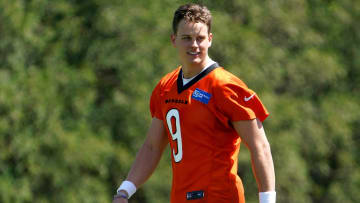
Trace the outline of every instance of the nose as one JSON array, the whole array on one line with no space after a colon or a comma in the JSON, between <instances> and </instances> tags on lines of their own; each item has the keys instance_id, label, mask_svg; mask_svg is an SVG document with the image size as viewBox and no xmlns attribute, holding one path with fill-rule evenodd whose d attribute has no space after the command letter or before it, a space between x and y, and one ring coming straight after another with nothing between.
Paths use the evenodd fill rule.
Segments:
<instances>
[{"instance_id":1,"label":"nose","mask_svg":"<svg viewBox=\"0 0 360 203\"><path fill-rule=\"evenodd\" d=\"M191 47L199 47L198 42L196 39L192 39L191 42Z\"/></svg>"}]
</instances>

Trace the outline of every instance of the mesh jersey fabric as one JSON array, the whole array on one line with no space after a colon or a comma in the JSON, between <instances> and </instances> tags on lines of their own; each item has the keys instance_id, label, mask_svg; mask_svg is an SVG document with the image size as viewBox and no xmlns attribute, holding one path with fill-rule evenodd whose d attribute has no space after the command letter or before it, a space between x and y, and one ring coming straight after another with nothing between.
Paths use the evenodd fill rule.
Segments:
<instances>
[{"instance_id":1,"label":"mesh jersey fabric","mask_svg":"<svg viewBox=\"0 0 360 203\"><path fill-rule=\"evenodd\" d=\"M197 191L203 191L204 197L189 201L193 203L207 202L228 203L241 203L245 202L243 185L237 173L238 167L238 156L241 140L231 124L232 121L249 120L257 118L263 122L269 114L255 92L248 88L245 83L222 67L214 68L198 78L194 78L194 82L186 87L182 86L181 77L181 66L173 71L162 78L153 91L150 100L150 106L151 116L163 120L171 148L172 166L173 176L171 194L171 203L182 203L189 202L186 197L188 192Z\"/></svg>"}]
</instances>

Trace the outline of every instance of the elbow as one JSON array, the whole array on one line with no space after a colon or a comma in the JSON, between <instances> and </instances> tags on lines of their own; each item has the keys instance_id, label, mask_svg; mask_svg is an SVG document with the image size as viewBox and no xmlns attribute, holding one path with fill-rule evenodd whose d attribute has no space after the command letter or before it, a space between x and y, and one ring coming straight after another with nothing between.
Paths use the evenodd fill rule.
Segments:
<instances>
[{"instance_id":1,"label":"elbow","mask_svg":"<svg viewBox=\"0 0 360 203\"><path fill-rule=\"evenodd\" d=\"M254 155L258 158L261 159L267 159L272 157L271 152L271 150L270 145L268 141L264 141L264 142L259 143L256 145L255 146L253 150L252 150Z\"/></svg>"}]
</instances>

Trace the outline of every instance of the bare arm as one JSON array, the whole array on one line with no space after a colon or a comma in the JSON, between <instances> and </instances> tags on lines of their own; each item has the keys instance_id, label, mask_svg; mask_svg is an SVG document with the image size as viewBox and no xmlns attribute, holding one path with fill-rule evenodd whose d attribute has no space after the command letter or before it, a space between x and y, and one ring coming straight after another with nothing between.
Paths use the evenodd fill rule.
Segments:
<instances>
[{"instance_id":1,"label":"bare arm","mask_svg":"<svg viewBox=\"0 0 360 203\"><path fill-rule=\"evenodd\" d=\"M162 121L156 118L153 118L151 124L147 133L146 139L144 143L138 152L135 160L129 172L126 180L130 181L135 184L136 188L138 188L146 182L146 181L151 175L157 166L160 159L164 150L168 143L167 138L165 133L165 129ZM123 199L117 199L112 202L127 202L127 200Z\"/></svg>"},{"instance_id":2,"label":"bare arm","mask_svg":"<svg viewBox=\"0 0 360 203\"><path fill-rule=\"evenodd\" d=\"M273 161L272 157L269 143L267 139L261 122L257 119L253 119L253 120L232 122L234 127L244 143L248 148L251 154L251 158L252 162L253 172L257 182L258 186L260 192L275 191L275 175Z\"/></svg>"},{"instance_id":3,"label":"bare arm","mask_svg":"<svg viewBox=\"0 0 360 203\"><path fill-rule=\"evenodd\" d=\"M146 139L144 143L140 149L137 155L134 163L128 175L127 179L135 184L137 188L141 186L148 179L155 169L157 165L168 142L166 137L165 132L164 126L162 121L156 118L153 118L151 125L147 133Z\"/></svg>"}]
</instances>

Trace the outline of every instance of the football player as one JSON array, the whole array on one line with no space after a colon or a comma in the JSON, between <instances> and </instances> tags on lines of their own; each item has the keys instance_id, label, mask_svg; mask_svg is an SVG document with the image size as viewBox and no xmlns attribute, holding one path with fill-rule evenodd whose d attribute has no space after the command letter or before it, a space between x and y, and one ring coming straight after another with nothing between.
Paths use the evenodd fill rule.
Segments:
<instances>
[{"instance_id":1,"label":"football player","mask_svg":"<svg viewBox=\"0 0 360 203\"><path fill-rule=\"evenodd\" d=\"M275 176L273 162L269 144L264 131L262 123L269 114L256 93L250 89L238 78L224 69L209 57L208 50L211 46L213 35L211 31L211 13L205 6L194 4L185 4L176 10L173 21L173 33L170 40L177 50L181 65L163 77L153 91L150 102L152 121L145 140L126 179L119 187L113 201L115 203L125 203L150 176L155 169L166 146L170 144L171 150L173 178L170 203L202 202L211 203L245 203L244 190L241 180L237 174L239 146L242 141L250 151L254 175L258 184L260 203L274 203L276 198L275 185Z\"/></svg>"}]
</instances>

